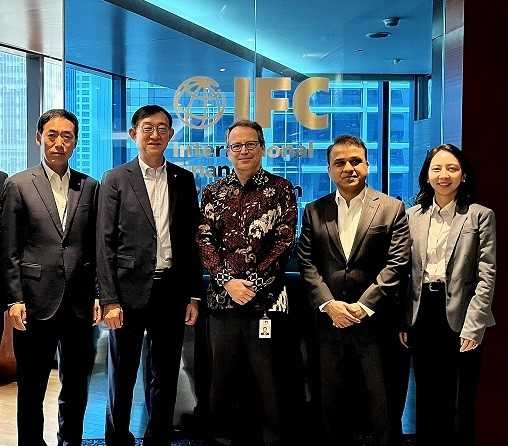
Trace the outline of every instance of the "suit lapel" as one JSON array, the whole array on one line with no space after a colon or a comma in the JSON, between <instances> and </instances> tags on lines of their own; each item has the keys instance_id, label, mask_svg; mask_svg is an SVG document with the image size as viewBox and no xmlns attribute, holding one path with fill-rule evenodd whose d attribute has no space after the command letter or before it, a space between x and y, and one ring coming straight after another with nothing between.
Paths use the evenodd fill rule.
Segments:
<instances>
[{"instance_id":1,"label":"suit lapel","mask_svg":"<svg viewBox=\"0 0 508 446\"><path fill-rule=\"evenodd\" d=\"M83 189L83 185L84 181L78 173L72 169L70 169L69 189L68 193L67 208L67 213L66 226L65 233L68 233L72 224L76 211L79 200Z\"/></svg>"},{"instance_id":2,"label":"suit lapel","mask_svg":"<svg viewBox=\"0 0 508 446\"><path fill-rule=\"evenodd\" d=\"M367 187L365 201L362 211L353 243L350 255L349 260L353 259L370 226L380 204L379 196Z\"/></svg>"},{"instance_id":3,"label":"suit lapel","mask_svg":"<svg viewBox=\"0 0 508 446\"><path fill-rule=\"evenodd\" d=\"M63 231L62 226L54 198L49 181L44 171L44 169L41 164L34 172L33 175L33 182L34 186L37 191L53 222L58 232L61 237L63 236Z\"/></svg>"},{"instance_id":4,"label":"suit lapel","mask_svg":"<svg viewBox=\"0 0 508 446\"><path fill-rule=\"evenodd\" d=\"M448 237L447 241L445 257L445 265L447 266L451 257L453 251L455 247L459 236L461 232L465 222L467 218L467 207L460 209L457 207L455 216L454 216Z\"/></svg>"},{"instance_id":5,"label":"suit lapel","mask_svg":"<svg viewBox=\"0 0 508 446\"><path fill-rule=\"evenodd\" d=\"M325 218L325 222L328 233L332 243L340 254L345 261L345 255L339 237L337 220L338 216L338 209L337 205L335 201L335 192L329 196L329 198L325 205L325 210L324 214Z\"/></svg>"},{"instance_id":6,"label":"suit lapel","mask_svg":"<svg viewBox=\"0 0 508 446\"><path fill-rule=\"evenodd\" d=\"M129 173L129 181L138 201L140 204L147 218L155 231L156 231L156 226L155 221L152 210L143 176L139 164L137 156L134 160L127 164L127 169Z\"/></svg>"},{"instance_id":7,"label":"suit lapel","mask_svg":"<svg viewBox=\"0 0 508 446\"><path fill-rule=\"evenodd\" d=\"M421 213L421 211L414 212L415 224L411 226L415 227L413 232L412 230L413 244L413 249L419 254L422 267L422 272L426 266L427 260L427 255L428 239L432 209L431 206L425 213Z\"/></svg>"},{"instance_id":8,"label":"suit lapel","mask_svg":"<svg viewBox=\"0 0 508 446\"><path fill-rule=\"evenodd\" d=\"M168 189L168 202L169 200L168 207L169 205L168 212L168 225L171 231L173 215L174 215L176 200L176 184L178 175L172 167L170 163L166 161L166 166Z\"/></svg>"}]
</instances>

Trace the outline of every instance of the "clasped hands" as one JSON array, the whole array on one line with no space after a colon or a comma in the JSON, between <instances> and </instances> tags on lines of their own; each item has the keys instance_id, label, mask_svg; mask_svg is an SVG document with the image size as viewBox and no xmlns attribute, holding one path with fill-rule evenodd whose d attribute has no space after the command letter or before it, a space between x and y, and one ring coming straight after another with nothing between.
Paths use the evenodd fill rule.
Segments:
<instances>
[{"instance_id":1,"label":"clasped hands","mask_svg":"<svg viewBox=\"0 0 508 446\"><path fill-rule=\"evenodd\" d=\"M341 301L333 300L326 304L324 310L331 319L334 327L339 328L346 328L355 324L359 324L361 321L367 314L363 308L357 303L351 303L351 304Z\"/></svg>"},{"instance_id":2,"label":"clasped hands","mask_svg":"<svg viewBox=\"0 0 508 446\"><path fill-rule=\"evenodd\" d=\"M242 279L231 279L224 284L224 287L234 302L240 305L244 305L251 301L254 298L256 294L252 287L254 282Z\"/></svg>"}]
</instances>

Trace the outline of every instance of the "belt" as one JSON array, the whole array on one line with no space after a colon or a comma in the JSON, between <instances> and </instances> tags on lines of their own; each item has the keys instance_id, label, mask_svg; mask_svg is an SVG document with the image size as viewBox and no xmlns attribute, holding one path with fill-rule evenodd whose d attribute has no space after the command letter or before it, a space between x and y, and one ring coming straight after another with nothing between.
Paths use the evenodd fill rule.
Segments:
<instances>
[{"instance_id":1,"label":"belt","mask_svg":"<svg viewBox=\"0 0 508 446\"><path fill-rule=\"evenodd\" d=\"M171 272L173 271L173 268L166 268L162 269L156 269L153 274L153 279L156 280L161 280L168 277Z\"/></svg>"},{"instance_id":2,"label":"belt","mask_svg":"<svg viewBox=\"0 0 508 446\"><path fill-rule=\"evenodd\" d=\"M427 282L423 283L423 290L427 291L431 293L444 293L445 289L445 282L443 281L438 281L434 282Z\"/></svg>"}]
</instances>

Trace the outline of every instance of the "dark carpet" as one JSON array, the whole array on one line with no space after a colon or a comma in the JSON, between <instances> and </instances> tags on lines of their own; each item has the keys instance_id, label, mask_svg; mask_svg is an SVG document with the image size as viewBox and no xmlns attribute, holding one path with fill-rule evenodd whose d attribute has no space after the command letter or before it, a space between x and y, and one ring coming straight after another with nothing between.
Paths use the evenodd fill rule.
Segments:
<instances>
[{"instance_id":1,"label":"dark carpet","mask_svg":"<svg viewBox=\"0 0 508 446\"><path fill-rule=\"evenodd\" d=\"M207 446L206 442L202 440L176 440L171 442L171 446ZM82 446L105 446L104 439L89 439L87 440L82 440ZM137 439L135 445L138 446L142 446L142 439Z\"/></svg>"},{"instance_id":2,"label":"dark carpet","mask_svg":"<svg viewBox=\"0 0 508 446\"><path fill-rule=\"evenodd\" d=\"M203 440L191 440L183 439L181 440L175 440L171 442L171 446L206 446L209 444ZM104 446L105 444L103 439L91 439L82 441L82 446ZM413 435L406 435L403 441L401 446L415 446L415 439ZM358 446L368 446L373 443L367 440L361 441L358 442ZM142 446L142 440L138 439L136 442L136 446Z\"/></svg>"}]
</instances>

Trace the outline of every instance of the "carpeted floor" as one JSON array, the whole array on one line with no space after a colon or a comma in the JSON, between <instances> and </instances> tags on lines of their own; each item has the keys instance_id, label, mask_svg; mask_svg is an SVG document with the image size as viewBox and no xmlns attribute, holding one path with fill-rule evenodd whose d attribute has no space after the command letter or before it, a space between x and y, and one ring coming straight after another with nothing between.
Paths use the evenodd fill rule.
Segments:
<instances>
[{"instance_id":1,"label":"carpeted floor","mask_svg":"<svg viewBox=\"0 0 508 446\"><path fill-rule=\"evenodd\" d=\"M207 446L206 442L202 440L178 440L172 442L170 446ZM104 446L105 444L103 439L90 439L86 440L82 440L82 446ZM136 446L142 446L142 440L138 439L136 442Z\"/></svg>"},{"instance_id":2,"label":"carpeted floor","mask_svg":"<svg viewBox=\"0 0 508 446\"><path fill-rule=\"evenodd\" d=\"M208 442L201 440L176 440L171 443L171 446L207 446ZM104 446L105 444L103 439L99 439L93 440L82 440L82 446ZM403 446L415 446L415 440L413 435L406 435L403 441ZM358 446L369 445L369 441L365 442L359 441ZM142 446L142 440L138 439L136 442L136 446Z\"/></svg>"}]
</instances>

